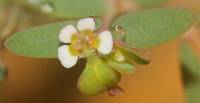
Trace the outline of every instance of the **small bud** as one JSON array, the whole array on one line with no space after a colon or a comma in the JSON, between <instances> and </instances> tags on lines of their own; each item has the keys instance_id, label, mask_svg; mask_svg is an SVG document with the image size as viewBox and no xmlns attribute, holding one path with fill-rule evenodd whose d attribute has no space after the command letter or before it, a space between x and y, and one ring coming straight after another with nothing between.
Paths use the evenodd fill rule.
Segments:
<instances>
[{"instance_id":1,"label":"small bud","mask_svg":"<svg viewBox=\"0 0 200 103\"><path fill-rule=\"evenodd\" d=\"M114 59L119 62L123 62L126 61L126 57L119 51L121 50L115 50L114 55Z\"/></svg>"}]
</instances>

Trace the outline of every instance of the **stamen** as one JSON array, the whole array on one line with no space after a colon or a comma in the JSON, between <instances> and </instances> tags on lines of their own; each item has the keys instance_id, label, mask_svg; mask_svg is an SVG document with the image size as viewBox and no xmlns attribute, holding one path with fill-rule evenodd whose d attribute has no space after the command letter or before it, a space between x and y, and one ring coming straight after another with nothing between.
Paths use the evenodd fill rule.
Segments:
<instances>
[{"instance_id":1,"label":"stamen","mask_svg":"<svg viewBox=\"0 0 200 103\"><path fill-rule=\"evenodd\" d=\"M100 39L96 37L97 38L93 39L93 41L92 45L94 48L98 48L100 44Z\"/></svg>"},{"instance_id":2,"label":"stamen","mask_svg":"<svg viewBox=\"0 0 200 103\"><path fill-rule=\"evenodd\" d=\"M78 56L80 54L79 51L75 49L73 45L70 45L69 47L69 51L71 55L76 56Z\"/></svg>"},{"instance_id":3,"label":"stamen","mask_svg":"<svg viewBox=\"0 0 200 103\"><path fill-rule=\"evenodd\" d=\"M76 43L78 40L76 33L75 35L72 35L71 40L72 44Z\"/></svg>"}]
</instances>

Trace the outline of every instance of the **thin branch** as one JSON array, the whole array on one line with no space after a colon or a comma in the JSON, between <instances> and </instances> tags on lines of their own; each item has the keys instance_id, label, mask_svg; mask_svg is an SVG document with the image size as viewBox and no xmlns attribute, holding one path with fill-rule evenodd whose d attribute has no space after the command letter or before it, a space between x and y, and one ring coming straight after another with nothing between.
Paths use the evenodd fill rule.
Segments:
<instances>
[{"instance_id":1,"label":"thin branch","mask_svg":"<svg viewBox=\"0 0 200 103\"><path fill-rule=\"evenodd\" d=\"M184 39L188 41L188 42L199 55L200 55L200 26L196 25L195 25L191 27L187 33L186 34L185 32Z\"/></svg>"},{"instance_id":2,"label":"thin branch","mask_svg":"<svg viewBox=\"0 0 200 103\"><path fill-rule=\"evenodd\" d=\"M8 36L9 37L14 31L15 33L15 31L17 27L20 15L20 11L19 7L11 5L10 7L9 5L9 7L5 9L3 17L4 16L5 18L2 24L1 23L0 34L0 65L4 67L5 67L4 57L3 54L4 56L3 52L4 54L3 48L4 50L4 42Z\"/></svg>"},{"instance_id":3,"label":"thin branch","mask_svg":"<svg viewBox=\"0 0 200 103\"><path fill-rule=\"evenodd\" d=\"M130 11L136 11L140 8L139 7L129 0L106 0L107 7L106 11L107 10L105 14L102 18L103 24L99 30L98 32L103 32L101 31L108 30L112 25L112 24L115 19L123 14L124 14Z\"/></svg>"},{"instance_id":4,"label":"thin branch","mask_svg":"<svg viewBox=\"0 0 200 103\"><path fill-rule=\"evenodd\" d=\"M5 39L9 36L14 32L15 32L16 29L19 21L20 15L20 8L18 6L14 6L12 7L7 10L5 15L3 16L7 17L4 22L3 27L0 31L1 35L0 36L1 43L3 43Z\"/></svg>"}]
</instances>

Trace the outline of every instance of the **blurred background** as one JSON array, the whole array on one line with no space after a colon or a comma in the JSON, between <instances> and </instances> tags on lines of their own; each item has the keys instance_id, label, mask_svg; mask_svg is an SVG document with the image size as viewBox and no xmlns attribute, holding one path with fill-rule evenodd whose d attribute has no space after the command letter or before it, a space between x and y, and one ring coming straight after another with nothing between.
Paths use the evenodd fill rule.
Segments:
<instances>
[{"instance_id":1,"label":"blurred background","mask_svg":"<svg viewBox=\"0 0 200 103\"><path fill-rule=\"evenodd\" d=\"M0 69L0 103L148 103L200 103L199 94L200 96L200 26L198 22L192 27L188 31L184 36L178 39L154 48L148 49L151 53L150 57L152 61L148 66L142 66L138 65L135 73L130 75L123 75L119 86L123 88L124 92L114 97L109 97L106 93L95 96L85 96L80 93L77 88L77 82L85 64L85 61L81 60L79 62L76 66L69 70L67 70L62 67L57 59L36 59L18 56L8 51L3 45L3 41L14 32L22 31L35 26L64 20L66 19L60 18L52 17L36 10L34 10L15 0L0 0L0 37L1 41L0 52L0 64L2 69ZM196 15L200 15L200 0L164 0L166 1L158 6L153 6L146 9L155 8L162 7L160 8L176 7L188 9Z\"/></svg>"}]
</instances>

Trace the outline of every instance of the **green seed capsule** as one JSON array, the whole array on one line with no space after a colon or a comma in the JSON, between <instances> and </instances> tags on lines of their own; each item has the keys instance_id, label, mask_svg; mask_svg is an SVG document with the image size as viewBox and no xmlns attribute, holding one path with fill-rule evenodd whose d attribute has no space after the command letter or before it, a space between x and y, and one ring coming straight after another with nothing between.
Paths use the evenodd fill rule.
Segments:
<instances>
[{"instance_id":1,"label":"green seed capsule","mask_svg":"<svg viewBox=\"0 0 200 103\"><path fill-rule=\"evenodd\" d=\"M89 56L88 59L87 64L85 69L81 75L79 79L78 86L79 89L83 94L88 95L96 95L105 91L117 85L121 78L121 77L120 73L117 72L110 68L108 64L99 58L95 56Z\"/></svg>"}]
</instances>

